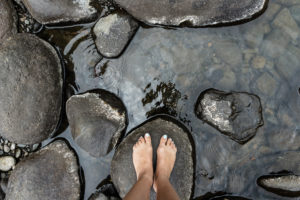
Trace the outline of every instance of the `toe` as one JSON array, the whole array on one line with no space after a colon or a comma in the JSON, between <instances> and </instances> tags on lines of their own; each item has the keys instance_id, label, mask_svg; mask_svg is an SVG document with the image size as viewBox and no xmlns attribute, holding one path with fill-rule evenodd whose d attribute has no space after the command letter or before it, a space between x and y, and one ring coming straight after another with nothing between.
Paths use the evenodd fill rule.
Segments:
<instances>
[{"instance_id":1,"label":"toe","mask_svg":"<svg viewBox=\"0 0 300 200\"><path fill-rule=\"evenodd\" d=\"M171 146L172 144L172 139L170 138L168 138L167 143L168 146Z\"/></svg>"},{"instance_id":2,"label":"toe","mask_svg":"<svg viewBox=\"0 0 300 200\"><path fill-rule=\"evenodd\" d=\"M139 139L139 143L145 143L145 141L144 137L141 136Z\"/></svg>"},{"instance_id":3,"label":"toe","mask_svg":"<svg viewBox=\"0 0 300 200\"><path fill-rule=\"evenodd\" d=\"M145 141L147 144L151 144L151 137L149 133L146 133L145 136Z\"/></svg>"},{"instance_id":4,"label":"toe","mask_svg":"<svg viewBox=\"0 0 300 200\"><path fill-rule=\"evenodd\" d=\"M163 135L161 138L160 143L160 145L166 145L167 139L167 135Z\"/></svg>"}]
</instances>

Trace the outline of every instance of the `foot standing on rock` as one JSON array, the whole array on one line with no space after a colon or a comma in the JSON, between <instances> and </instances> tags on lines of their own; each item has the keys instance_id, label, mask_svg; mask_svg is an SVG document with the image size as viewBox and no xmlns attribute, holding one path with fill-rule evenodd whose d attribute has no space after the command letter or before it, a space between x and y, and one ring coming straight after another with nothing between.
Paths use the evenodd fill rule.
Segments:
<instances>
[{"instance_id":1,"label":"foot standing on rock","mask_svg":"<svg viewBox=\"0 0 300 200\"><path fill-rule=\"evenodd\" d=\"M175 163L177 149L172 139L167 137L167 135L165 135L161 138L160 143L157 149L157 163L155 176L153 176L153 163L152 165L153 152L150 134L146 133L144 137L140 137L136 143L133 147L133 163L135 168L137 179L136 183L125 197L124 200L128 200L143 199L150 199L150 192L152 185L157 195L157 200L180 200L176 192L170 182L169 179Z\"/></svg>"}]
</instances>

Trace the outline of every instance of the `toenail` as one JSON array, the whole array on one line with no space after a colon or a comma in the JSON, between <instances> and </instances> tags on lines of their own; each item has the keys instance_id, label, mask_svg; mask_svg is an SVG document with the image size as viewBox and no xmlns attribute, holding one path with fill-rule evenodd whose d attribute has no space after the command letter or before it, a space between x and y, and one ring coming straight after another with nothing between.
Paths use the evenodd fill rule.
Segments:
<instances>
[{"instance_id":1,"label":"toenail","mask_svg":"<svg viewBox=\"0 0 300 200\"><path fill-rule=\"evenodd\" d=\"M167 139L167 135L163 135L163 138L166 139Z\"/></svg>"},{"instance_id":2,"label":"toenail","mask_svg":"<svg viewBox=\"0 0 300 200\"><path fill-rule=\"evenodd\" d=\"M146 137L150 137L150 134L148 133L145 134Z\"/></svg>"}]
</instances>

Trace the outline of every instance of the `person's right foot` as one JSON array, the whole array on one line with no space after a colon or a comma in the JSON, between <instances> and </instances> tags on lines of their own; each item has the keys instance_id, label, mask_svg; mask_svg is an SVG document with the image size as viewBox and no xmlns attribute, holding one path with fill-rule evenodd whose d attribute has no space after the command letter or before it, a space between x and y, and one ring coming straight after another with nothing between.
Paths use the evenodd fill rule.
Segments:
<instances>
[{"instance_id":1,"label":"person's right foot","mask_svg":"<svg viewBox=\"0 0 300 200\"><path fill-rule=\"evenodd\" d=\"M164 135L161 139L157 151L157 161L156 172L155 174L153 187L156 193L157 191L157 186L159 181L168 181L169 179L175 163L176 157L177 149L174 143L170 137L168 140L167 135Z\"/></svg>"}]
</instances>

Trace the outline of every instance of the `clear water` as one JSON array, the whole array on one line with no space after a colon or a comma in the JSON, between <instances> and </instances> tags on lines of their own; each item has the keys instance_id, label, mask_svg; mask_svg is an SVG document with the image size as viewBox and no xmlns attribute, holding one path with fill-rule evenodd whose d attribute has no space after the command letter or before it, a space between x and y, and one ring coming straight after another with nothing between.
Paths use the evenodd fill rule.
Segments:
<instances>
[{"instance_id":1,"label":"clear water","mask_svg":"<svg viewBox=\"0 0 300 200\"><path fill-rule=\"evenodd\" d=\"M128 111L129 121L127 132L152 116L162 113L172 115L188 127L195 141L196 160L194 198L201 197L207 193L224 193L242 196L252 199L286 199L265 191L257 186L256 180L259 176L282 170L292 171L300 176L300 153L291 152L300 150L300 28L300 2L293 0L270 0L268 8L262 15L249 22L232 26L200 28L178 28L140 27L137 33L123 54L117 59L105 59L98 53L91 34L91 29L94 23L80 25L69 27L47 27L38 35L53 44L60 52L65 62L66 74L66 93L80 93L96 88L101 88L113 92L122 99ZM194 106L199 94L210 87L226 91L242 91L256 94L260 97L263 108L264 126L259 129L256 136L246 144L241 145L233 141L197 118L194 112ZM84 200L88 198L95 190L98 184L110 174L110 162L113 155L113 151L107 157L97 159L90 156L82 150L72 141L70 132L65 116L57 137L67 138L78 155L80 164L84 172L85 184Z\"/></svg>"}]
</instances>

